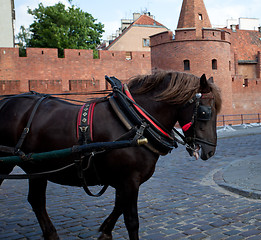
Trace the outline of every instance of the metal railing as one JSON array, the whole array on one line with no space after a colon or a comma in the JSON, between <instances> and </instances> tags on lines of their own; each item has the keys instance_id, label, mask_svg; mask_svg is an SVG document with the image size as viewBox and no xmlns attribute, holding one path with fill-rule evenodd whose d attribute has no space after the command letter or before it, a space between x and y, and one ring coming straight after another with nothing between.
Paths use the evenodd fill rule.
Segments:
<instances>
[{"instance_id":1,"label":"metal railing","mask_svg":"<svg viewBox=\"0 0 261 240\"><path fill-rule=\"evenodd\" d=\"M242 114L224 115L219 115L217 116L217 120L218 126L232 125L243 124L256 123L260 123L261 113L256 113L252 114Z\"/></svg>"}]
</instances>

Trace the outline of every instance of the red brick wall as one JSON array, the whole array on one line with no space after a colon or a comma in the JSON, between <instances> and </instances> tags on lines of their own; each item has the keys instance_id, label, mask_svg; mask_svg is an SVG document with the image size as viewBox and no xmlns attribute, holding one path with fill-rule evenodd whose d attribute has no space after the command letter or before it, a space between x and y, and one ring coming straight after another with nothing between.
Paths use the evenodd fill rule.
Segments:
<instances>
[{"instance_id":1,"label":"red brick wall","mask_svg":"<svg viewBox=\"0 0 261 240\"><path fill-rule=\"evenodd\" d=\"M29 80L29 89L30 91L34 91L44 93L58 93L62 92L62 81L60 80Z\"/></svg>"},{"instance_id":2,"label":"red brick wall","mask_svg":"<svg viewBox=\"0 0 261 240\"><path fill-rule=\"evenodd\" d=\"M164 43L169 42L173 40L173 33L170 31L165 31L167 32L158 33L160 34L152 35L154 36L150 38L150 46L158 45Z\"/></svg>"},{"instance_id":3,"label":"red brick wall","mask_svg":"<svg viewBox=\"0 0 261 240\"><path fill-rule=\"evenodd\" d=\"M20 81L18 80L4 80L0 81L0 94L14 94L19 92L20 90Z\"/></svg>"},{"instance_id":4,"label":"red brick wall","mask_svg":"<svg viewBox=\"0 0 261 240\"><path fill-rule=\"evenodd\" d=\"M245 86L245 82L243 76L238 76L233 78L232 85L233 107L235 109L235 113L240 114L261 113L261 79L248 79L248 84L249 85Z\"/></svg>"},{"instance_id":5,"label":"red brick wall","mask_svg":"<svg viewBox=\"0 0 261 240\"><path fill-rule=\"evenodd\" d=\"M0 94L4 94L13 93L25 92L32 90L47 93L75 91L94 91L106 88L104 77L105 75L114 76L124 81L137 74L149 74L151 70L150 52L132 52L132 60L126 60L126 52L100 51L100 55L99 59L93 59L93 50L87 50L65 49L65 58L58 58L58 53L57 49L27 48L27 57L19 57L19 50L15 48L0 48ZM76 80L80 80L80 82L75 82Z\"/></svg>"}]
</instances>

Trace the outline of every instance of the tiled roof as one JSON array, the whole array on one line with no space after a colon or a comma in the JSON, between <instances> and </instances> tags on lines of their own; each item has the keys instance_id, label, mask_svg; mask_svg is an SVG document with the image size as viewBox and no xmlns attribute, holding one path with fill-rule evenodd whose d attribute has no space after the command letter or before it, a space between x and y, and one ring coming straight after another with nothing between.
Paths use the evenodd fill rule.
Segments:
<instances>
[{"instance_id":1,"label":"tiled roof","mask_svg":"<svg viewBox=\"0 0 261 240\"><path fill-rule=\"evenodd\" d=\"M141 15L133 24L134 25L144 25L149 26L147 25L158 26L166 27L149 16L145 15Z\"/></svg>"},{"instance_id":2,"label":"tiled roof","mask_svg":"<svg viewBox=\"0 0 261 240\"><path fill-rule=\"evenodd\" d=\"M255 60L258 51L261 51L261 34L259 31L249 30L238 30L237 28L236 32L231 31L233 30L228 30L231 34L231 47L236 54L238 55L238 59L241 60Z\"/></svg>"}]
</instances>

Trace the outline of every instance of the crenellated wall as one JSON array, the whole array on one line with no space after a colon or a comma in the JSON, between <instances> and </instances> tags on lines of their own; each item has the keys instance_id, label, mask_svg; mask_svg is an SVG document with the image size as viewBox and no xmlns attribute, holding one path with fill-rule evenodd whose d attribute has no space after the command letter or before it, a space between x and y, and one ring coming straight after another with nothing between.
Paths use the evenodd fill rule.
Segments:
<instances>
[{"instance_id":1,"label":"crenellated wall","mask_svg":"<svg viewBox=\"0 0 261 240\"><path fill-rule=\"evenodd\" d=\"M53 92L84 91L89 91L105 89L106 85L104 78L105 75L114 76L124 81L137 74L149 74L151 70L150 52L132 52L130 61L126 59L126 52L120 51L100 51L98 59L93 58L93 50L64 49L64 58L58 58L58 53L57 49L39 48L28 48L26 52L26 57L19 57L19 49L15 48L0 48L0 94L25 92L32 90L42 92L55 93Z\"/></svg>"},{"instance_id":2,"label":"crenellated wall","mask_svg":"<svg viewBox=\"0 0 261 240\"><path fill-rule=\"evenodd\" d=\"M190 60L190 70L185 72L192 73L200 77L204 72L209 77L213 77L216 84L222 89L223 103L222 114L239 114L256 113L261 112L261 81L260 77L261 67L261 58L260 51L257 52L256 63L239 64L238 54L231 51L229 40L230 34L225 31L220 31L205 29L202 33L205 39L189 40L173 40L173 36L172 32L165 32L151 37L152 52L131 52L131 57L131 61L126 59L130 54L122 51L99 51L99 59L93 59L93 50L76 50L66 49L64 58L58 58L58 53L57 49L51 49L31 48L27 49L26 57L19 57L19 49L13 48L0 48L0 94L15 94L32 90L43 93L65 93L90 92L108 88L104 79L104 75L114 76L124 81L138 74L150 74L152 69L159 69L184 71L184 60ZM217 60L217 69L213 69L212 62L213 59ZM185 33L180 31L179 39L184 35L188 33L192 34L193 31ZM251 76L249 72L253 73L254 66L256 66L256 75ZM244 71L244 75L239 74Z\"/></svg>"}]
</instances>

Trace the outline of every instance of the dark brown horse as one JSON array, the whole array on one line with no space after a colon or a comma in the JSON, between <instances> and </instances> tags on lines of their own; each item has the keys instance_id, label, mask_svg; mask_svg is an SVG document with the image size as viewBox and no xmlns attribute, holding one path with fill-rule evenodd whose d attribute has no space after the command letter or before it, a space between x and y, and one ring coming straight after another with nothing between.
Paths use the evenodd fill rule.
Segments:
<instances>
[{"instance_id":1,"label":"dark brown horse","mask_svg":"<svg viewBox=\"0 0 261 240\"><path fill-rule=\"evenodd\" d=\"M158 72L151 75L134 77L128 84L132 96L136 103L164 127L165 132L170 133L177 121L182 126L190 151L196 155L201 147L201 158L205 160L214 155L217 138L216 133L216 116L221 107L221 99L219 90L215 85L206 79L205 74L200 78L190 74L168 71L170 72ZM116 188L115 206L112 212L100 228L101 234L99 239L112 239L112 231L118 218L123 213L130 240L137 240L139 226L137 204L138 193L140 185L151 177L160 154L144 146L140 147L132 147L113 150L99 154L94 159L95 171L88 171L85 177L87 185L106 184ZM22 152L27 153L47 152L53 150L68 148L78 144L77 131L76 125L78 113L81 107L52 97L47 97L41 101L33 117L30 129L21 147ZM15 97L3 99L0 103L0 145L12 147L16 146L25 127L28 123L36 102L42 97L36 94L22 94ZM41 227L45 239L58 239L58 234L47 214L45 204L46 198L45 193L48 180L59 184L77 186L82 186L75 167L73 166L58 173L41 178L29 180L29 192L28 199L35 213ZM96 103L93 119L93 142L100 142L115 141L126 134L126 129L122 122L115 113L109 101L105 100ZM19 166L28 174L52 170L72 163L74 159L70 156L63 159L48 160L38 163L26 161ZM14 166L0 162L0 174L9 174ZM1 156L6 156L6 153L0 152ZM147 125L152 124L147 121Z\"/></svg>"}]
</instances>

